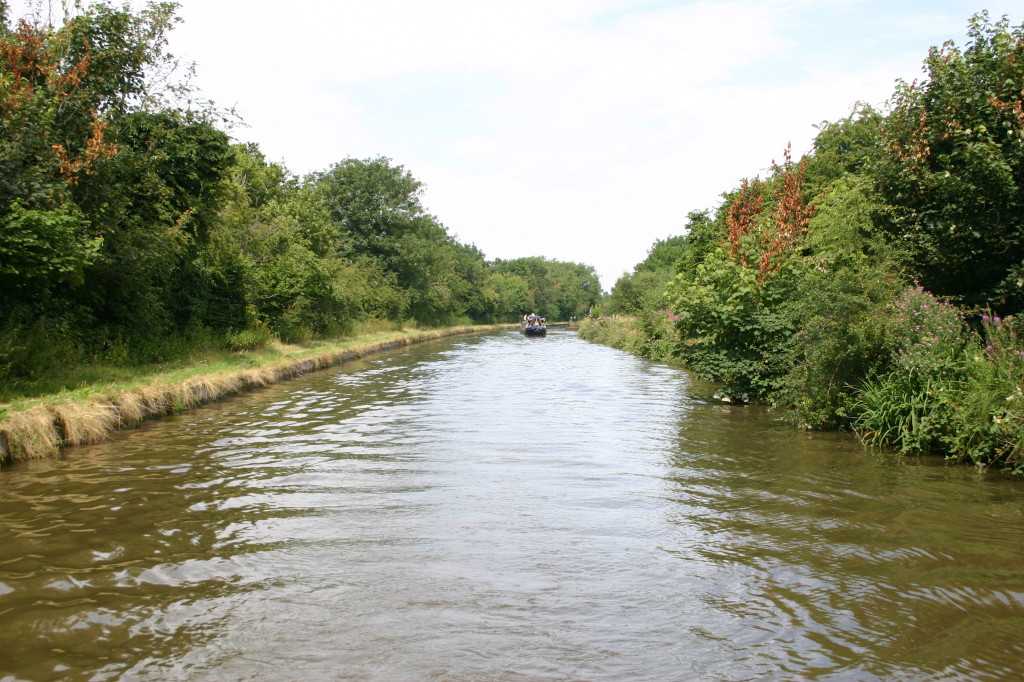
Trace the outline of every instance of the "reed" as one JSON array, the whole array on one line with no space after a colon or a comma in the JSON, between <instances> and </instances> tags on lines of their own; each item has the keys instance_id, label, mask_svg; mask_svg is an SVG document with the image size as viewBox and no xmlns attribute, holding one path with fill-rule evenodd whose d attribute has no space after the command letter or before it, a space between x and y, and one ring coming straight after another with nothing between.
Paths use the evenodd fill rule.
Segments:
<instances>
[{"instance_id":1,"label":"reed","mask_svg":"<svg viewBox=\"0 0 1024 682\"><path fill-rule=\"evenodd\" d=\"M145 420L200 406L241 392L263 388L273 383L391 349L450 336L508 328L502 325L457 327L438 330L376 329L368 336L306 348L278 343L268 344L269 352L243 356L259 364L242 368L217 369L196 365L166 373L134 378L130 385L107 385L44 398L18 407L10 407L0 422L0 465L10 462L59 456L62 447L103 442L117 429L133 427Z\"/></svg>"}]
</instances>

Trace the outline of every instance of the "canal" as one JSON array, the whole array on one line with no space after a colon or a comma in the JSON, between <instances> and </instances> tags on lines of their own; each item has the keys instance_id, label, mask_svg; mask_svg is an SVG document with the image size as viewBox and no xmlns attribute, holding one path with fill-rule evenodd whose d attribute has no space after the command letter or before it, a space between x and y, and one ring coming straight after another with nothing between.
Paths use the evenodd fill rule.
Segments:
<instances>
[{"instance_id":1,"label":"canal","mask_svg":"<svg viewBox=\"0 0 1024 682\"><path fill-rule=\"evenodd\" d=\"M796 432L769 409L721 404L711 399L713 388L682 372L581 340L572 332L553 331L539 340L508 332L443 340L371 357L119 433L113 443L70 450L62 460L24 463L0 472L0 674L2 680L364 680L1014 679L1024 675L1024 483L931 459L903 458L867 451L845 435Z\"/></svg>"}]
</instances>

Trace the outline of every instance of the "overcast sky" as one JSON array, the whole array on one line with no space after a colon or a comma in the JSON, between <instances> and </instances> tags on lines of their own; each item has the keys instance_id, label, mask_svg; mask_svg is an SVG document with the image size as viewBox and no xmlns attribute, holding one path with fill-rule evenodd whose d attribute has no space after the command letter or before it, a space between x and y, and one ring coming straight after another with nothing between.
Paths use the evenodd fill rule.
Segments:
<instances>
[{"instance_id":1,"label":"overcast sky","mask_svg":"<svg viewBox=\"0 0 1024 682\"><path fill-rule=\"evenodd\" d=\"M298 174L324 169L345 158L389 157L425 184L424 204L460 241L477 245L489 259L540 256L595 265L606 290L643 258L655 240L682 233L688 211L717 207L722 193L768 168L792 141L795 156L809 149L815 123L844 117L857 100L881 106L892 94L895 80L918 78L928 47L952 38L962 46L968 17L984 8L1019 25L1024 19L1020 2L869 0L739 0L731 2L648 0L179 0L182 23L172 33L170 51L198 65L197 85L220 106L235 106L248 126L232 132L238 140L258 143L266 155Z\"/></svg>"}]
</instances>

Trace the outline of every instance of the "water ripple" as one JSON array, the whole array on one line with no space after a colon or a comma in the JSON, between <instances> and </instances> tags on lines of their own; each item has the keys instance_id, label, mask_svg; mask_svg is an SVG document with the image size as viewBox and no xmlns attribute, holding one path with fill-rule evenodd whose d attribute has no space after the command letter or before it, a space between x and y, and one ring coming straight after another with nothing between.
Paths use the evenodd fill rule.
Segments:
<instances>
[{"instance_id":1,"label":"water ripple","mask_svg":"<svg viewBox=\"0 0 1024 682\"><path fill-rule=\"evenodd\" d=\"M509 333L443 341L364 360L126 432L115 443L76 450L65 461L30 463L2 473L0 510L5 540L0 555L1 678L180 679L946 679L1008 679L1024 673L1020 628L1024 618L1024 495L1018 483L903 459L868 455L843 435L796 433L769 410L716 403L711 388L680 372L554 331L542 340Z\"/></svg>"}]
</instances>

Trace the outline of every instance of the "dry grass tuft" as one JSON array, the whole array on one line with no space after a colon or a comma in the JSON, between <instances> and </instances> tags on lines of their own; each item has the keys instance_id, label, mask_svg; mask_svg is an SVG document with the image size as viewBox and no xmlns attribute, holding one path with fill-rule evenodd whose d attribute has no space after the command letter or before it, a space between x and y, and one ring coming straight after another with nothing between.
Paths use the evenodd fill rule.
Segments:
<instances>
[{"instance_id":1,"label":"dry grass tuft","mask_svg":"<svg viewBox=\"0 0 1024 682\"><path fill-rule=\"evenodd\" d=\"M137 389L143 403L143 419L166 414L172 411L172 402L169 393L165 387L158 384L156 384Z\"/></svg>"},{"instance_id":2,"label":"dry grass tuft","mask_svg":"<svg viewBox=\"0 0 1024 682\"><path fill-rule=\"evenodd\" d=\"M51 419L62 438L62 444L70 445L101 443L119 424L118 411L114 405L104 399L96 397L85 401L71 401L49 405L48 408L52 415Z\"/></svg>"},{"instance_id":3,"label":"dry grass tuft","mask_svg":"<svg viewBox=\"0 0 1024 682\"><path fill-rule=\"evenodd\" d=\"M199 376L188 379L178 391L182 404L191 407L217 399L221 394L221 383L216 376Z\"/></svg>"},{"instance_id":4,"label":"dry grass tuft","mask_svg":"<svg viewBox=\"0 0 1024 682\"><path fill-rule=\"evenodd\" d=\"M56 457L59 453L61 439L51 412L44 406L38 406L12 415L5 421L0 432L3 442L4 458L15 461Z\"/></svg>"},{"instance_id":5,"label":"dry grass tuft","mask_svg":"<svg viewBox=\"0 0 1024 682\"><path fill-rule=\"evenodd\" d=\"M117 410L120 427L131 426L140 423L150 414L148 405L145 396L141 390L125 390L117 393L113 398L113 403Z\"/></svg>"},{"instance_id":6,"label":"dry grass tuft","mask_svg":"<svg viewBox=\"0 0 1024 682\"><path fill-rule=\"evenodd\" d=\"M273 371L266 366L262 366L245 370L239 375L246 388L260 388L265 387L274 382L275 378Z\"/></svg>"}]
</instances>

